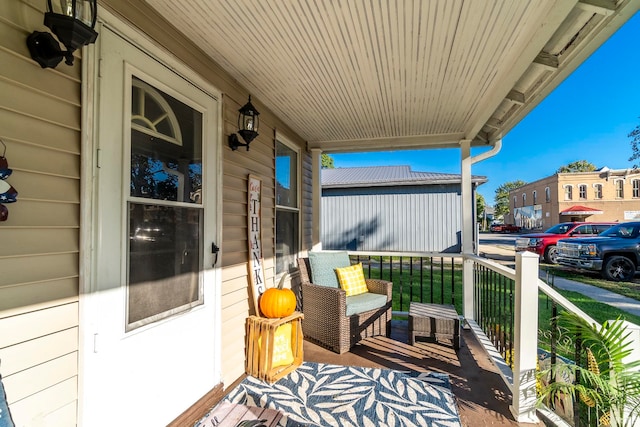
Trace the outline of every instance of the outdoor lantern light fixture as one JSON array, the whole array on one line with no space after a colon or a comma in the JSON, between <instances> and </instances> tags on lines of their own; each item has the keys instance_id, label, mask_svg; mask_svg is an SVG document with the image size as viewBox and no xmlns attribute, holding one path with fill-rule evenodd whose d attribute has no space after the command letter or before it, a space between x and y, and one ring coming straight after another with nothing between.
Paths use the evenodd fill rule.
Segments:
<instances>
[{"instance_id":1,"label":"outdoor lantern light fixture","mask_svg":"<svg viewBox=\"0 0 640 427\"><path fill-rule=\"evenodd\" d=\"M44 24L56 35L58 40L66 47L66 51L62 50L58 42L50 33L35 31L27 37L27 44L32 58L43 68L55 68L64 57L66 65L73 65L73 52L81 47L95 42L98 34L94 29L97 16L97 0L57 0L57 7L53 7L52 0L47 0L47 12L45 13Z\"/></svg>"},{"instance_id":2,"label":"outdoor lantern light fixture","mask_svg":"<svg viewBox=\"0 0 640 427\"><path fill-rule=\"evenodd\" d=\"M258 135L259 117L258 119L259 113L251 103L251 96L249 95L248 101L244 106L239 109L238 124L238 132L245 142L244 144L240 142L236 134L229 135L229 145L231 149L235 151L241 146L245 146L247 151L249 151L249 145Z\"/></svg>"}]
</instances>

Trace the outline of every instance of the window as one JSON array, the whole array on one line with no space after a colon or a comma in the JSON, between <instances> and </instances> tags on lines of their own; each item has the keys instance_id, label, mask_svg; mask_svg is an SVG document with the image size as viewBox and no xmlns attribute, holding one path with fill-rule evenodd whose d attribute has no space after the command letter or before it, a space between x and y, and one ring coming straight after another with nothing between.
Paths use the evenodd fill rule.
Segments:
<instances>
[{"instance_id":1,"label":"window","mask_svg":"<svg viewBox=\"0 0 640 427\"><path fill-rule=\"evenodd\" d=\"M300 177L299 168L299 156L298 151L288 144L277 140L276 145L276 274L288 272L296 266L296 261L299 250L299 181Z\"/></svg>"},{"instance_id":2,"label":"window","mask_svg":"<svg viewBox=\"0 0 640 427\"><path fill-rule=\"evenodd\" d=\"M579 198L582 200L586 200L587 198L587 185L585 184L580 184L579 187Z\"/></svg>"},{"instance_id":3,"label":"window","mask_svg":"<svg viewBox=\"0 0 640 427\"><path fill-rule=\"evenodd\" d=\"M203 160L203 113L164 92L133 76L131 96L131 132L129 193L127 215L129 238L128 246L127 307L126 330L130 331L204 303L202 278L204 242L204 208L201 198L204 165Z\"/></svg>"},{"instance_id":4,"label":"window","mask_svg":"<svg viewBox=\"0 0 640 427\"><path fill-rule=\"evenodd\" d=\"M532 193L533 203L534 205L537 204L537 191L533 191Z\"/></svg>"},{"instance_id":5,"label":"window","mask_svg":"<svg viewBox=\"0 0 640 427\"><path fill-rule=\"evenodd\" d=\"M564 190L564 200L572 200L573 196L572 195L572 186L570 185L565 185Z\"/></svg>"},{"instance_id":6,"label":"window","mask_svg":"<svg viewBox=\"0 0 640 427\"><path fill-rule=\"evenodd\" d=\"M574 235L589 235L593 234L592 227L590 224L586 224L576 228L572 233Z\"/></svg>"},{"instance_id":7,"label":"window","mask_svg":"<svg viewBox=\"0 0 640 427\"><path fill-rule=\"evenodd\" d=\"M526 206L526 195L524 192L522 195L522 206Z\"/></svg>"},{"instance_id":8,"label":"window","mask_svg":"<svg viewBox=\"0 0 640 427\"><path fill-rule=\"evenodd\" d=\"M615 181L616 197L617 198L623 198L624 196L624 183L622 179L620 179Z\"/></svg>"},{"instance_id":9,"label":"window","mask_svg":"<svg viewBox=\"0 0 640 427\"><path fill-rule=\"evenodd\" d=\"M550 187L546 187L545 190L545 200L547 203L551 201Z\"/></svg>"},{"instance_id":10,"label":"window","mask_svg":"<svg viewBox=\"0 0 640 427\"><path fill-rule=\"evenodd\" d=\"M513 200L514 206L514 208L517 207L517 196L514 196Z\"/></svg>"},{"instance_id":11,"label":"window","mask_svg":"<svg viewBox=\"0 0 640 427\"><path fill-rule=\"evenodd\" d=\"M632 182L632 197L635 198L640 198L640 179L634 179Z\"/></svg>"},{"instance_id":12,"label":"window","mask_svg":"<svg viewBox=\"0 0 640 427\"><path fill-rule=\"evenodd\" d=\"M597 199L602 199L602 184L594 184L594 198Z\"/></svg>"}]
</instances>

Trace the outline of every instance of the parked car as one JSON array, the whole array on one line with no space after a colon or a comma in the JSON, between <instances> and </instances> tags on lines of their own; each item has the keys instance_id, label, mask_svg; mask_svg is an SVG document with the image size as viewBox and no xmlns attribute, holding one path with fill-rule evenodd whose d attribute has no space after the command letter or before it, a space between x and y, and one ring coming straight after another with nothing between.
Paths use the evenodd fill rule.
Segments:
<instances>
[{"instance_id":1,"label":"parked car","mask_svg":"<svg viewBox=\"0 0 640 427\"><path fill-rule=\"evenodd\" d=\"M491 232L504 233L508 233L519 232L521 229L521 227L511 224L493 224L489 227Z\"/></svg>"},{"instance_id":2,"label":"parked car","mask_svg":"<svg viewBox=\"0 0 640 427\"><path fill-rule=\"evenodd\" d=\"M557 243L560 239L593 236L597 235L616 224L612 222L564 222L556 225L541 233L524 234L515 240L515 250L518 252L527 250L538 254L546 262L550 264L557 264Z\"/></svg>"},{"instance_id":3,"label":"parked car","mask_svg":"<svg viewBox=\"0 0 640 427\"><path fill-rule=\"evenodd\" d=\"M585 270L599 271L605 279L615 281L631 281L640 266L640 222L629 222L619 224L608 229L596 237L589 238L563 239L558 242L558 264Z\"/></svg>"}]
</instances>

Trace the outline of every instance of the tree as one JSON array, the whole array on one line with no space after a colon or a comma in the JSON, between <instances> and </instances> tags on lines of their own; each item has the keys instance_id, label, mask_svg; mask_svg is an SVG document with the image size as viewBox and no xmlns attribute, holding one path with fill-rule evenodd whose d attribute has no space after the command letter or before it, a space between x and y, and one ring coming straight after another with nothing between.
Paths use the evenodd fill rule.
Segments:
<instances>
[{"instance_id":1,"label":"tree","mask_svg":"<svg viewBox=\"0 0 640 427\"><path fill-rule=\"evenodd\" d=\"M632 150L632 156L627 160L632 161L640 159L640 125L638 125L626 136L632 138L630 142ZM636 168L638 167L638 164L634 164L633 167Z\"/></svg>"},{"instance_id":2,"label":"tree","mask_svg":"<svg viewBox=\"0 0 640 427\"><path fill-rule=\"evenodd\" d=\"M323 153L321 156L321 168L324 169L332 169L335 167L334 164L334 159L330 156L327 154Z\"/></svg>"},{"instance_id":3,"label":"tree","mask_svg":"<svg viewBox=\"0 0 640 427\"><path fill-rule=\"evenodd\" d=\"M587 172L593 171L597 169L595 165L591 163L586 160L579 160L560 167L556 172L559 173Z\"/></svg>"},{"instance_id":4,"label":"tree","mask_svg":"<svg viewBox=\"0 0 640 427\"><path fill-rule=\"evenodd\" d=\"M476 192L476 216L477 220L481 225L481 229L485 229L486 228L486 224L484 224L485 215L485 209L486 203L484 198L482 194Z\"/></svg>"},{"instance_id":5,"label":"tree","mask_svg":"<svg viewBox=\"0 0 640 427\"><path fill-rule=\"evenodd\" d=\"M526 184L526 182L521 180L517 180L504 183L495 190L495 213L494 213L496 217L503 216L509 213L509 192Z\"/></svg>"}]
</instances>

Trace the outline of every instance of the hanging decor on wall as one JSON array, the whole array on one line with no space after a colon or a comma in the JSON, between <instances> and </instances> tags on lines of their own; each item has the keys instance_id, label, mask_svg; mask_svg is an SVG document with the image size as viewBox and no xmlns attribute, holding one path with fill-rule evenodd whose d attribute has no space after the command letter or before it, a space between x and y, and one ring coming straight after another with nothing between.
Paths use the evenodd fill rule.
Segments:
<instances>
[{"instance_id":1,"label":"hanging decor on wall","mask_svg":"<svg viewBox=\"0 0 640 427\"><path fill-rule=\"evenodd\" d=\"M264 273L264 264L261 240L261 179L252 175L248 175L248 229L249 255L248 266L254 312L261 317L259 306L259 299L266 289Z\"/></svg>"},{"instance_id":2,"label":"hanging decor on wall","mask_svg":"<svg viewBox=\"0 0 640 427\"><path fill-rule=\"evenodd\" d=\"M6 145L2 139L0 139L0 144L2 145L3 151L0 157L0 222L8 219L9 212L4 203L12 203L17 201L18 192L5 180L12 174L12 170L8 166L8 161L5 156L6 154Z\"/></svg>"}]
</instances>

